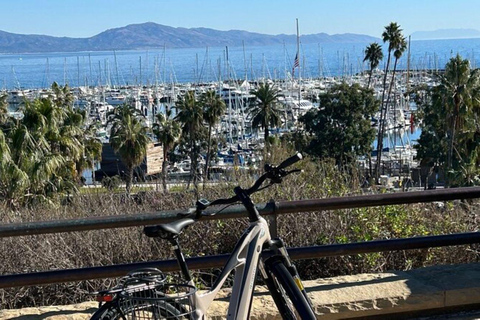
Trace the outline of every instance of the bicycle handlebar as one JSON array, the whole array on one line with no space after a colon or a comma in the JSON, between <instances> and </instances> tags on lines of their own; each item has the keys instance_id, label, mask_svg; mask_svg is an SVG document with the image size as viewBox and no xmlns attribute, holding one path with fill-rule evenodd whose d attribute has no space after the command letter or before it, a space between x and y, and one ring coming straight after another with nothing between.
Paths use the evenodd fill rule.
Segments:
<instances>
[{"instance_id":1,"label":"bicycle handlebar","mask_svg":"<svg viewBox=\"0 0 480 320\"><path fill-rule=\"evenodd\" d=\"M285 160L279 165L278 164L277 169L283 169L288 167L303 159L303 158L302 154L298 152L298 153Z\"/></svg>"},{"instance_id":2,"label":"bicycle handlebar","mask_svg":"<svg viewBox=\"0 0 480 320\"><path fill-rule=\"evenodd\" d=\"M302 153L297 153L280 163L277 167L271 166L267 164L265 166L265 173L257 179L253 185L249 188L245 190L246 194L250 195L254 193L259 190L260 186L264 183L265 180L270 179L274 183L280 183L282 180L282 178L289 174L294 172L298 172L300 170L285 171L284 169L290 166L303 159ZM219 199L209 202L205 199L201 199L196 202L196 218L200 217L203 210L210 206L215 205L221 205L232 204L239 201L238 195L236 195L230 198Z\"/></svg>"}]
</instances>

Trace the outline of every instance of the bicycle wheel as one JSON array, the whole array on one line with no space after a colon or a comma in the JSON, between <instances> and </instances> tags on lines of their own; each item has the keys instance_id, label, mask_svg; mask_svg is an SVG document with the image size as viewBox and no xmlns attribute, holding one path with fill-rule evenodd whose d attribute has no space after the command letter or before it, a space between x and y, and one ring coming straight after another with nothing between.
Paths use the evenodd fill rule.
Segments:
<instances>
[{"instance_id":1,"label":"bicycle wheel","mask_svg":"<svg viewBox=\"0 0 480 320\"><path fill-rule=\"evenodd\" d=\"M118 301L105 304L94 313L90 319L91 320L155 320L180 319L184 318L185 313L183 313L172 305L168 303L164 303L160 306L150 307L143 305L138 308L132 305L130 308L121 312L118 306Z\"/></svg>"},{"instance_id":2,"label":"bicycle wheel","mask_svg":"<svg viewBox=\"0 0 480 320\"><path fill-rule=\"evenodd\" d=\"M268 266L268 273L267 285L270 291L280 313L285 320L300 319L309 319L314 320L316 317L309 303L295 282L292 276L282 261L276 261Z\"/></svg>"},{"instance_id":3,"label":"bicycle wheel","mask_svg":"<svg viewBox=\"0 0 480 320\"><path fill-rule=\"evenodd\" d=\"M114 303L107 303L103 305L91 316L90 320L109 320L122 319L120 315L120 313L117 307Z\"/></svg>"}]
</instances>

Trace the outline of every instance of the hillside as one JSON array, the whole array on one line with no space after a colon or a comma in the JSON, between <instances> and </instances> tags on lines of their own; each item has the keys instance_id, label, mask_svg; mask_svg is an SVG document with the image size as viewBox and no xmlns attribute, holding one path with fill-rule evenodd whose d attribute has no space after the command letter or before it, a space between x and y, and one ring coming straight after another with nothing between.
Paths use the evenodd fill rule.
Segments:
<instances>
[{"instance_id":1,"label":"hillside","mask_svg":"<svg viewBox=\"0 0 480 320\"><path fill-rule=\"evenodd\" d=\"M176 28L149 22L150 23L135 24L107 30L90 38L79 38L57 37L42 35L26 35L16 34L0 31L0 53L64 52L143 49L160 48L164 46L171 48L178 48L226 46L239 46L243 43L248 46L269 45L295 43L296 35L269 35L238 30L222 31L205 28ZM364 35L352 34L344 34L330 35L323 33L300 36L302 43L349 42L366 42L379 41L376 38Z\"/></svg>"}]
</instances>

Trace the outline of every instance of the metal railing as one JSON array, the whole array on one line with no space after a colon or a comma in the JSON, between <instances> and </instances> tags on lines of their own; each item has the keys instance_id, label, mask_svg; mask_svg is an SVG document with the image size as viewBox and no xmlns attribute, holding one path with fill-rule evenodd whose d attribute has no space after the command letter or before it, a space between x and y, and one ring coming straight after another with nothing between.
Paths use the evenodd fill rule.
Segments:
<instances>
[{"instance_id":1,"label":"metal railing","mask_svg":"<svg viewBox=\"0 0 480 320\"><path fill-rule=\"evenodd\" d=\"M303 212L377 206L451 200L480 198L480 186L470 188L444 189L401 193L382 194L295 201L270 202L257 206L262 215L272 215ZM178 219L178 214L184 210L147 213L142 214L96 217L77 219L21 223L0 226L0 238L9 237L112 228L119 228L164 223ZM296 248L290 248L289 253L294 260L377 252L480 243L480 233L471 232L467 233L386 240ZM154 266L166 272L177 270L178 266L175 260L166 260L87 268L49 271L33 273L8 275L0 276L0 288L37 285L121 276L134 269ZM204 269L221 267L226 261L228 254L219 256L201 257L186 259L190 269ZM234 206L224 210L216 215L204 218L209 220L246 217L244 206Z\"/></svg>"}]
</instances>

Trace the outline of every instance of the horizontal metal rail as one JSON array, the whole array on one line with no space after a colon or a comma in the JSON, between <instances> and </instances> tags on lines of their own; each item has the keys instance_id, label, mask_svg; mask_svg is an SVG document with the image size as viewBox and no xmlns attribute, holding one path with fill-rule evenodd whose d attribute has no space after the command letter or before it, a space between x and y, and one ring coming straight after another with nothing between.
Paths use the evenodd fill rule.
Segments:
<instances>
[{"instance_id":1,"label":"horizontal metal rail","mask_svg":"<svg viewBox=\"0 0 480 320\"><path fill-rule=\"evenodd\" d=\"M400 204L404 204L462 199L480 198L480 187L472 187L468 188L458 188L384 194L380 194L308 200L288 201L271 202L257 205L261 215L270 215L303 212L323 210L331 210ZM169 222L178 219L178 214L186 212L184 210L168 211L127 215L118 215L47 221L0 225L0 238L8 237L54 233L128 227L149 225ZM205 217L205 220L236 218L246 217L246 211L242 205L230 207L213 216ZM216 208L211 208L205 212L215 212Z\"/></svg>"},{"instance_id":2,"label":"horizontal metal rail","mask_svg":"<svg viewBox=\"0 0 480 320\"><path fill-rule=\"evenodd\" d=\"M365 207L463 199L480 198L480 186L469 188L445 189L400 193L357 196L309 200L274 202L258 205L259 210L262 215L272 215L290 213ZM0 225L0 238L8 237L100 229L128 227L169 222L178 219L178 214L186 211L183 210L169 211L139 214L133 215L121 215L50 221L11 224L7 225ZM480 233L467 233L402 239L384 240L346 244L340 244L288 249L292 259L305 259L376 252L425 248L480 243ZM76 269L49 271L25 274L17 274L0 276L0 288L37 285L121 276L136 268L157 267L166 272L178 270L176 260L168 260ZM222 267L229 255L190 258L187 261L191 269L205 269ZM209 220L246 217L244 206L235 206L226 209L214 216L204 218ZM213 207L209 212L215 212Z\"/></svg>"},{"instance_id":3,"label":"horizontal metal rail","mask_svg":"<svg viewBox=\"0 0 480 320\"><path fill-rule=\"evenodd\" d=\"M295 248L288 249L290 257L294 260L310 259L337 256L412 249L422 249L427 248L480 243L480 232L418 237L401 239L381 240L344 244L325 245L319 246ZM141 268L155 267L165 272L179 271L176 260L164 260L162 261L155 261L86 268L49 271L25 274L17 274L0 276L0 288L5 288L25 286L42 285L57 283L116 277L122 276L133 270ZM228 254L214 256L198 257L187 259L188 267L193 270L200 269L220 268L225 264L229 256Z\"/></svg>"}]
</instances>

